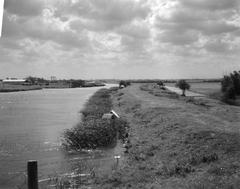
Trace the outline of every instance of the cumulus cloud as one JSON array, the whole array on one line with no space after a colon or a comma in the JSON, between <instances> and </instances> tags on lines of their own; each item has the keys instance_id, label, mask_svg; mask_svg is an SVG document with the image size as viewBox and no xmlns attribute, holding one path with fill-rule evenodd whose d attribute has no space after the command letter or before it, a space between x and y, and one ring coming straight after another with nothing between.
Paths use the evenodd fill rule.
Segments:
<instances>
[{"instance_id":1,"label":"cumulus cloud","mask_svg":"<svg viewBox=\"0 0 240 189\"><path fill-rule=\"evenodd\" d=\"M212 0L214 1L200 0L193 1L187 0L177 0L174 5L170 7L167 15L160 15L156 16L154 24L156 29L157 35L157 40L161 43L169 43L175 46L180 46L184 49L186 45L191 45L192 49L200 48L204 50L204 55L206 55L206 52L225 53L236 50L236 49L228 47L230 42L234 42L235 39L234 34L238 32L240 28L238 24L237 20L239 16L237 11L235 10L239 8L239 2L236 0L225 1L223 0ZM228 41L228 42L224 42L220 39L223 38Z\"/></svg>"},{"instance_id":2,"label":"cumulus cloud","mask_svg":"<svg viewBox=\"0 0 240 189\"><path fill-rule=\"evenodd\" d=\"M79 19L73 21L71 24L75 29L77 23L91 30L101 30L105 31L114 29L125 24L130 23L134 20L139 19L145 19L150 12L150 9L148 5L144 3L144 1L139 2L131 0L103 0L99 1L93 0L84 0L80 1L76 1L73 3L68 3L62 6L62 8L57 11L58 13L57 15L61 17L63 12L64 13L69 15L73 14L79 18Z\"/></svg>"},{"instance_id":3,"label":"cumulus cloud","mask_svg":"<svg viewBox=\"0 0 240 189\"><path fill-rule=\"evenodd\" d=\"M44 1L40 0L6 0L4 6L5 10L12 14L14 14L20 16L35 16L40 15L44 7Z\"/></svg>"},{"instance_id":4,"label":"cumulus cloud","mask_svg":"<svg viewBox=\"0 0 240 189\"><path fill-rule=\"evenodd\" d=\"M130 75L132 70L133 77L138 77L142 74L146 77L174 76L174 74L165 72L164 70L175 70L181 66L192 70L196 64L199 71L202 63L211 61L211 69L216 62L232 61L235 65L239 58L238 52L240 48L240 16L239 12L240 4L239 0L161 0L60 0L45 1L41 0L6 0L3 24L3 36L0 40L1 61L0 70L9 70L5 73L14 73L22 67L21 74L31 75L30 71L37 69L34 73L46 75L56 71L60 76L75 77L119 77L126 78L124 74ZM181 70L182 77L189 76L190 71ZM44 68L49 68L48 72L44 72ZM149 73L143 70L149 70L155 74ZM124 67L128 68L128 72L124 71ZM201 73L205 76L206 72L202 71ZM5 77L3 71L0 76ZM180 72L176 77L181 75Z\"/></svg>"},{"instance_id":5,"label":"cumulus cloud","mask_svg":"<svg viewBox=\"0 0 240 189\"><path fill-rule=\"evenodd\" d=\"M206 0L193 0L195 1L189 0L181 0L182 5L191 8L196 9L200 9L213 11L220 10L226 10L233 9L237 10L239 7L239 1L237 0L210 0L212 1Z\"/></svg>"}]
</instances>

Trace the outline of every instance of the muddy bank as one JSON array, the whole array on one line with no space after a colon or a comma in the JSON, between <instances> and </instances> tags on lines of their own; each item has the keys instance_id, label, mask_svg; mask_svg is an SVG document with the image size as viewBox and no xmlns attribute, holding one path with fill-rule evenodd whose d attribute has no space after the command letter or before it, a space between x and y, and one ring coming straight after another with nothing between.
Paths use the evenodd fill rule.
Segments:
<instances>
[{"instance_id":1,"label":"muddy bank","mask_svg":"<svg viewBox=\"0 0 240 189\"><path fill-rule=\"evenodd\" d=\"M198 100L179 97L171 93L155 88L145 86L145 90L141 90L141 85L137 84L120 90L114 95L113 100L114 109L120 113L130 124L130 132L129 136L132 146L126 156L122 167L107 177L98 178L93 188L197 188L238 188L240 181L240 163L239 159L240 151L240 135L239 131L240 119L240 108L222 104L216 100L204 99Z\"/></svg>"}]
</instances>

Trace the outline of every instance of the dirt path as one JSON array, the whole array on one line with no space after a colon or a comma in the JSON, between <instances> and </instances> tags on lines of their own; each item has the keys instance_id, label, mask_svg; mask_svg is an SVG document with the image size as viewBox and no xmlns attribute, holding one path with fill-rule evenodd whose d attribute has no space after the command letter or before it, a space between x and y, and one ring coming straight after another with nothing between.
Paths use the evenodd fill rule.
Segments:
<instances>
[{"instance_id":1,"label":"dirt path","mask_svg":"<svg viewBox=\"0 0 240 189\"><path fill-rule=\"evenodd\" d=\"M101 188L197 188L212 185L215 188L221 186L228 186L232 183L240 182L240 163L239 159L240 153L240 107L224 105L219 102L209 99L197 99L177 97L159 89L152 87L141 90L139 84L135 84L119 91L113 96L114 108L121 116L126 118L130 125L129 138L132 146L124 159L124 167L113 175L111 179L107 181L107 187L104 184ZM224 172L219 171L224 166Z\"/></svg>"}]
</instances>

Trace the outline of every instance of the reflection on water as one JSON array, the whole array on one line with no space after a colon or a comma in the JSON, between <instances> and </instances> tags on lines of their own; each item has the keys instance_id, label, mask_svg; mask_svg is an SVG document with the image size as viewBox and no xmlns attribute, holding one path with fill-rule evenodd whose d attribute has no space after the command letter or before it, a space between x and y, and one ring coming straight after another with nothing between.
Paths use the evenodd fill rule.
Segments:
<instances>
[{"instance_id":1,"label":"reflection on water","mask_svg":"<svg viewBox=\"0 0 240 189\"><path fill-rule=\"evenodd\" d=\"M70 167L74 167L77 161L82 160L78 158L91 157L93 158L100 157L102 152L92 152L68 155L59 149L62 131L73 126L80 120L79 112L88 98L99 88L79 88L77 89L47 89L36 91L32 91L12 93L0 93L0 188L11 188L16 185L17 182L23 182L24 175L23 174L26 170L26 164L27 160L34 159L38 160L39 170L39 177L43 178L51 174L68 172ZM109 151L103 151L111 156L114 149L110 149Z\"/></svg>"}]
</instances>

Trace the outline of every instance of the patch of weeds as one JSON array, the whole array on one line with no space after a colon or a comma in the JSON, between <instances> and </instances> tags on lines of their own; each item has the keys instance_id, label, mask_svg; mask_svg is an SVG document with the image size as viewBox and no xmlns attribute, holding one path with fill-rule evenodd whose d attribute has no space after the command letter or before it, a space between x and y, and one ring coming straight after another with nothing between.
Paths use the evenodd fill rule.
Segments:
<instances>
[{"instance_id":1,"label":"patch of weeds","mask_svg":"<svg viewBox=\"0 0 240 189\"><path fill-rule=\"evenodd\" d=\"M198 165L202 163L209 163L217 161L219 158L217 154L218 153L211 153L207 154L203 153L197 154L199 153L194 153L196 154L192 154L189 159L190 164L193 165Z\"/></svg>"},{"instance_id":2,"label":"patch of weeds","mask_svg":"<svg viewBox=\"0 0 240 189\"><path fill-rule=\"evenodd\" d=\"M183 163L179 162L176 163L165 164L155 173L158 175L169 177L176 176L180 176L184 177L188 174L194 172L195 170L190 164L182 162Z\"/></svg>"},{"instance_id":3,"label":"patch of weeds","mask_svg":"<svg viewBox=\"0 0 240 189\"><path fill-rule=\"evenodd\" d=\"M239 166L239 165L228 163L223 164L223 163L219 165L213 165L209 168L208 173L211 174L218 176L222 176L225 175L229 176L237 173L238 172L240 167Z\"/></svg>"},{"instance_id":4,"label":"patch of weeds","mask_svg":"<svg viewBox=\"0 0 240 189\"><path fill-rule=\"evenodd\" d=\"M118 96L121 96L125 94L121 92L121 93L118 94Z\"/></svg>"},{"instance_id":5,"label":"patch of weeds","mask_svg":"<svg viewBox=\"0 0 240 189\"><path fill-rule=\"evenodd\" d=\"M188 134L184 142L186 144L197 153L196 149L198 149L200 153L210 153L208 152L214 153L214 152L219 154L220 153L224 155L229 154L239 153L240 151L240 135L237 133L231 133L212 131L198 131L200 132L196 132Z\"/></svg>"},{"instance_id":6,"label":"patch of weeds","mask_svg":"<svg viewBox=\"0 0 240 189\"><path fill-rule=\"evenodd\" d=\"M145 91L151 91L149 84L145 84L140 86L140 90Z\"/></svg>"},{"instance_id":7,"label":"patch of weeds","mask_svg":"<svg viewBox=\"0 0 240 189\"><path fill-rule=\"evenodd\" d=\"M110 89L102 89L98 91L90 98L82 111L82 118L81 122L77 124L74 128L68 129L64 132L63 136L62 145L68 150L94 149L100 147L106 147L112 145L116 141L117 131L119 134L119 139L123 139L128 129L128 123L121 118L114 121L112 120L103 120L102 118L103 114L108 112L112 109L112 104L111 97L112 91L115 91L119 88L114 88Z\"/></svg>"},{"instance_id":8,"label":"patch of weeds","mask_svg":"<svg viewBox=\"0 0 240 189\"><path fill-rule=\"evenodd\" d=\"M188 97L184 99L185 101L185 102L194 104L200 106L207 107L205 108L212 107L208 104L207 103L207 102L202 99L196 99L193 97Z\"/></svg>"},{"instance_id":9,"label":"patch of weeds","mask_svg":"<svg viewBox=\"0 0 240 189\"><path fill-rule=\"evenodd\" d=\"M186 184L188 185L184 187L187 189L239 189L240 183L240 178L238 177L233 178L225 177L221 177L221 180L220 177L212 177L207 174L202 178L198 179L200 180L191 181L193 182Z\"/></svg>"}]
</instances>

